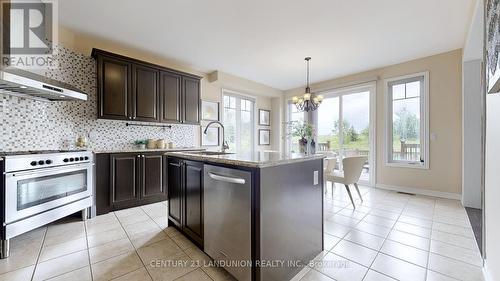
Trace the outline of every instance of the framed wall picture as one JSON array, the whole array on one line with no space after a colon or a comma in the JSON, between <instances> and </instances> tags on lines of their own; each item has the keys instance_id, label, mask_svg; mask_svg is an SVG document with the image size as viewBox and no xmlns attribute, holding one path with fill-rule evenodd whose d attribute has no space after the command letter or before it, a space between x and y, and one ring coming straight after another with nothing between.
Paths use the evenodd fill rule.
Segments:
<instances>
[{"instance_id":1,"label":"framed wall picture","mask_svg":"<svg viewBox=\"0 0 500 281\"><path fill-rule=\"evenodd\" d=\"M219 146L219 127L209 127L206 134L203 133L205 129L205 127L202 127L201 134L201 145L204 146Z\"/></svg>"},{"instance_id":2,"label":"framed wall picture","mask_svg":"<svg viewBox=\"0 0 500 281\"><path fill-rule=\"evenodd\" d=\"M259 125L264 126L270 126L270 112L269 110L259 109Z\"/></svg>"},{"instance_id":3,"label":"framed wall picture","mask_svg":"<svg viewBox=\"0 0 500 281\"><path fill-rule=\"evenodd\" d=\"M213 121L219 121L219 102L207 101L202 100L202 120Z\"/></svg>"},{"instance_id":4,"label":"framed wall picture","mask_svg":"<svg viewBox=\"0 0 500 281\"><path fill-rule=\"evenodd\" d=\"M270 130L266 129L259 129L259 145L270 145Z\"/></svg>"}]
</instances>

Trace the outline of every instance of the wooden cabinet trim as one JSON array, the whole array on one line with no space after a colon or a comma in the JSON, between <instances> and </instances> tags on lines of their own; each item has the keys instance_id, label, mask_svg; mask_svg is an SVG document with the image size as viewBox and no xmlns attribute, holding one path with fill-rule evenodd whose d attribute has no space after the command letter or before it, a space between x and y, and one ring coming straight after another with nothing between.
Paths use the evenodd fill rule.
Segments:
<instances>
[{"instance_id":1,"label":"wooden cabinet trim","mask_svg":"<svg viewBox=\"0 0 500 281\"><path fill-rule=\"evenodd\" d=\"M97 58L99 56L103 56L112 57L118 59L129 61L130 63L142 65L155 68L159 70L171 72L181 74L179 75L190 77L196 79L201 79L204 77L190 73L184 72L166 67L161 65L156 64L140 60L111 52L96 48L92 48L91 55L93 58Z\"/></svg>"}]
</instances>

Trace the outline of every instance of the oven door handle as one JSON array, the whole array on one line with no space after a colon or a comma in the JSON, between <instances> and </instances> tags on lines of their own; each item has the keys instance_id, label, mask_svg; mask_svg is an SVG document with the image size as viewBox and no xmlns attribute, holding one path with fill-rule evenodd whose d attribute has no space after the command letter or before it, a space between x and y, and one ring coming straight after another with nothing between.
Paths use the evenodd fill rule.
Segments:
<instances>
[{"instance_id":1,"label":"oven door handle","mask_svg":"<svg viewBox=\"0 0 500 281\"><path fill-rule=\"evenodd\" d=\"M7 178L8 177L19 177L32 175L39 174L44 174L48 172L50 174L59 174L67 172L75 171L85 169L91 168L93 165L93 163L83 163L85 164L81 164L64 167L64 169L55 169L58 167L52 167L43 169L39 169L27 171L16 172L12 172L6 173Z\"/></svg>"}]
</instances>

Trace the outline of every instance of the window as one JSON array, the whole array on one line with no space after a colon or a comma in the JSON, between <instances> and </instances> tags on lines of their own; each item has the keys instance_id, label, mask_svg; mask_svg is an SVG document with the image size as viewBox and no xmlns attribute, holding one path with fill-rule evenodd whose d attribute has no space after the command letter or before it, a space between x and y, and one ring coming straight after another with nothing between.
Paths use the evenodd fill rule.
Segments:
<instances>
[{"instance_id":1,"label":"window","mask_svg":"<svg viewBox=\"0 0 500 281\"><path fill-rule=\"evenodd\" d=\"M229 151L234 152L236 151L241 152L251 152L254 148L254 100L250 98L238 95L232 92L224 91L223 94L223 123L225 127L225 137L230 147Z\"/></svg>"},{"instance_id":2,"label":"window","mask_svg":"<svg viewBox=\"0 0 500 281\"><path fill-rule=\"evenodd\" d=\"M429 168L428 150L428 73L428 72L390 79L385 80L386 89L387 107L386 115L387 125L386 146L387 150L386 164L390 166L402 166L424 168Z\"/></svg>"},{"instance_id":3,"label":"window","mask_svg":"<svg viewBox=\"0 0 500 281\"><path fill-rule=\"evenodd\" d=\"M297 122L302 123L306 121L307 121L307 114L304 112L298 110L294 104L290 101L288 104L288 119L287 117L288 124L291 124L293 122ZM289 141L287 142L288 150L289 152L294 153L298 153L299 151L299 137L294 137L292 136L286 139ZM287 125L287 130L290 130L290 125ZM291 132L287 132L288 135Z\"/></svg>"}]
</instances>

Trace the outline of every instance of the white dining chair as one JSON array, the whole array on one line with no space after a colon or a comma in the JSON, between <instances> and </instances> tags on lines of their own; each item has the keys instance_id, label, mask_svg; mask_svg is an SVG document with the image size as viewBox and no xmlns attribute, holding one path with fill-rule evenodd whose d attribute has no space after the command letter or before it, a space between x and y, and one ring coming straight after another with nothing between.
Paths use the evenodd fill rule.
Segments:
<instances>
[{"instance_id":1,"label":"white dining chair","mask_svg":"<svg viewBox=\"0 0 500 281\"><path fill-rule=\"evenodd\" d=\"M362 172L363 167L367 160L368 160L366 156L357 156L355 157L347 157L342 160L343 168L343 172L333 172L325 171L324 176L324 185L326 191L326 182L330 181L333 183L339 183L344 185L346 189L353 207L355 208L355 204L350 190L349 185L353 184L355 187L359 196L360 200L363 201L357 182L358 182Z\"/></svg>"},{"instance_id":2,"label":"white dining chair","mask_svg":"<svg viewBox=\"0 0 500 281\"><path fill-rule=\"evenodd\" d=\"M336 167L337 158L335 157L329 156L324 159L324 170L323 174L325 175L329 175L333 174ZM326 180L325 181L324 187L324 191L325 195L327 193L327 189ZM332 194L333 192L333 186L332 188Z\"/></svg>"}]
</instances>

